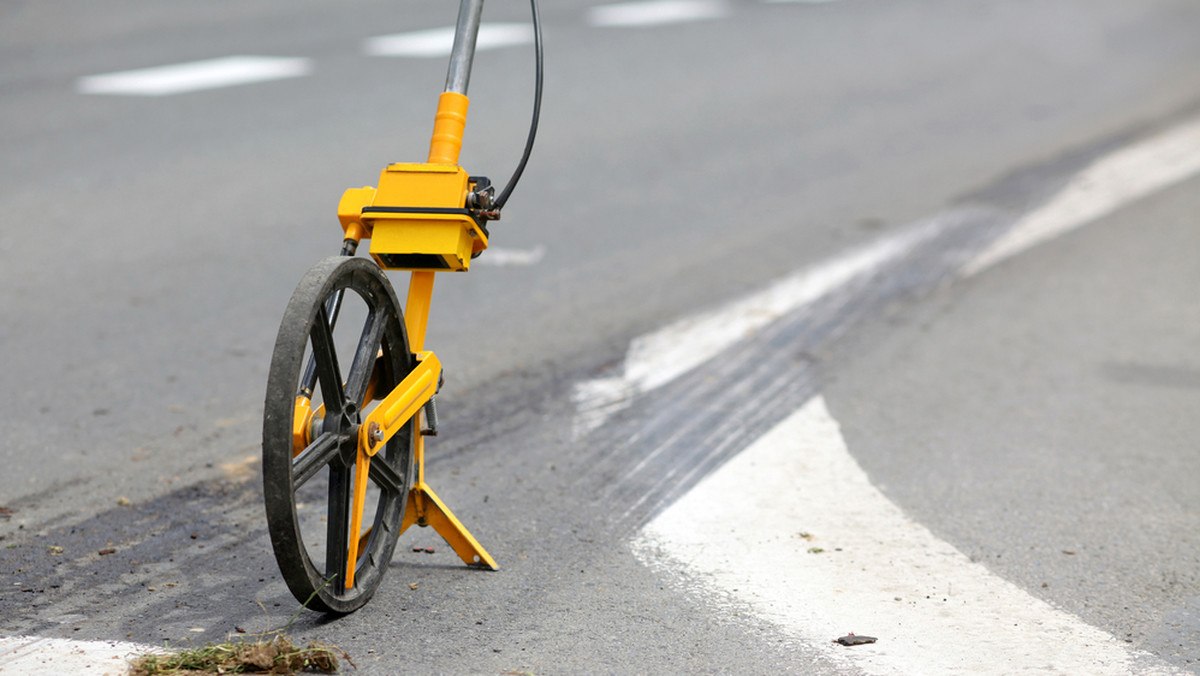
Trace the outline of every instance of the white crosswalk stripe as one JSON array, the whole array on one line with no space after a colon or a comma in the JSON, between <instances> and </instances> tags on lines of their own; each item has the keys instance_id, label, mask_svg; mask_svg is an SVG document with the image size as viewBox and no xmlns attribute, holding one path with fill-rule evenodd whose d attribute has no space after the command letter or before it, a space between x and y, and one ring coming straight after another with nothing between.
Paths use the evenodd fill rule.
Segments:
<instances>
[{"instance_id":1,"label":"white crosswalk stripe","mask_svg":"<svg viewBox=\"0 0 1200 676\"><path fill-rule=\"evenodd\" d=\"M305 76L312 71L312 59L300 57L279 57L238 55L80 77L75 88L82 94L157 97ZM726 0L644 0L595 6L585 11L585 22L594 27L644 27L725 18L734 10ZM363 41L361 51L368 56L423 58L440 58L450 54L454 36L454 27L441 27L431 29L371 37ZM485 23L480 26L476 47L477 51L531 44L534 38L532 26L524 23ZM822 4L838 0L760 0L765 3Z\"/></svg>"},{"instance_id":2,"label":"white crosswalk stripe","mask_svg":"<svg viewBox=\"0 0 1200 676\"><path fill-rule=\"evenodd\" d=\"M213 59L88 76L78 79L77 88L80 93L140 96L161 96L304 76L311 72L312 64L310 59L260 56L231 56Z\"/></svg>"},{"instance_id":3,"label":"white crosswalk stripe","mask_svg":"<svg viewBox=\"0 0 1200 676\"><path fill-rule=\"evenodd\" d=\"M729 5L721 0L647 0L649 1L612 4L593 7L587 11L587 20L590 25L601 27L621 27L652 26L675 23L722 18L732 13Z\"/></svg>"},{"instance_id":4,"label":"white crosswalk stripe","mask_svg":"<svg viewBox=\"0 0 1200 676\"><path fill-rule=\"evenodd\" d=\"M374 37L364 42L363 52L372 56L389 56L427 58L443 57L450 54L453 44L455 30L453 26ZM534 39L532 25L516 23L485 23L480 25L476 46L477 51L532 43Z\"/></svg>"}]
</instances>

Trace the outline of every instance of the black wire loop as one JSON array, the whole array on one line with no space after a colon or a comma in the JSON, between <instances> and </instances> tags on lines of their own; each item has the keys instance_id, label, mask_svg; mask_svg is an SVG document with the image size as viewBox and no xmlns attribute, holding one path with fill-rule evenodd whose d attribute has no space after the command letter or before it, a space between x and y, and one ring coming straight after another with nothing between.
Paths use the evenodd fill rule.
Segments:
<instances>
[{"instance_id":1,"label":"black wire loop","mask_svg":"<svg viewBox=\"0 0 1200 676\"><path fill-rule=\"evenodd\" d=\"M523 173L533 148L539 121L543 79L543 57L542 34L537 0L530 0L535 42L536 73L535 94L531 125L522 157L513 174L504 188L494 202L494 211L500 211L504 206Z\"/></svg>"}]
</instances>

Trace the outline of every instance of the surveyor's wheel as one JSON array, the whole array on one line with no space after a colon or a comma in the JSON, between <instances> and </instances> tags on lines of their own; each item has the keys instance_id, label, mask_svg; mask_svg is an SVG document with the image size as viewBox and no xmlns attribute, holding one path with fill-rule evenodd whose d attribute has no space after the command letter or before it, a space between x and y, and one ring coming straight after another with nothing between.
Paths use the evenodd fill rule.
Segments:
<instances>
[{"instance_id":1,"label":"surveyor's wheel","mask_svg":"<svg viewBox=\"0 0 1200 676\"><path fill-rule=\"evenodd\" d=\"M350 530L360 425L375 399L381 398L414 367L399 304L391 285L376 264L366 258L334 257L317 262L300 281L283 316L270 366L263 431L263 477L267 521L276 559L283 577L294 596L311 609L344 614L359 608L373 596L389 564L400 528L408 492L413 480L413 421L391 438L383 449L370 459L367 492L359 533ZM352 537L359 543L356 561L348 561ZM345 582L350 566L354 566L353 583L348 589Z\"/></svg>"}]
</instances>

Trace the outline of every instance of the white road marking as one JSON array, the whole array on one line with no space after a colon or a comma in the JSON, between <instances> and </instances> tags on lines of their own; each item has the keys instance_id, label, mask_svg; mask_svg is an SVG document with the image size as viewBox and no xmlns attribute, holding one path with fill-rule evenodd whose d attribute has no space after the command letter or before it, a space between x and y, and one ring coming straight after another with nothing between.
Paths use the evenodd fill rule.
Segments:
<instances>
[{"instance_id":1,"label":"white road marking","mask_svg":"<svg viewBox=\"0 0 1200 676\"><path fill-rule=\"evenodd\" d=\"M303 76L311 72L311 59L258 56L232 56L222 58L81 77L76 84L79 93L143 96L160 96Z\"/></svg>"},{"instance_id":2,"label":"white road marking","mask_svg":"<svg viewBox=\"0 0 1200 676\"><path fill-rule=\"evenodd\" d=\"M1180 673L1176 668L1046 604L976 564L906 516L875 489L847 451L836 424L818 397L699 485L647 527L634 544L641 557L682 573L718 598L750 606L791 633L828 652L830 658L867 673L933 674L1046 672L1103 674ZM949 211L926 224L796 274L748 298L681 321L632 341L621 375L577 384L574 396L577 407L576 432L586 432L628 404L630 398L674 380L760 328L868 275L946 229L956 213ZM1200 121L1193 121L1100 159L1079 174L1051 202L1020 219L1011 231L960 270L968 276L1051 238L1084 225L1131 202L1200 173ZM832 638L851 631L882 636L881 643L849 650L831 643Z\"/></svg>"},{"instance_id":3,"label":"white road marking","mask_svg":"<svg viewBox=\"0 0 1200 676\"><path fill-rule=\"evenodd\" d=\"M975 563L908 517L876 489L847 450L838 426L819 395L696 487L644 528L632 546L643 561L681 575L720 604L749 609L825 654L833 662L870 674L1017 674L1021 673L1106 674L1171 674L1180 672L1149 654L1132 650L1115 638L1034 597ZM831 641L850 632L878 637L878 643L847 648Z\"/></svg>"},{"instance_id":4,"label":"white road marking","mask_svg":"<svg viewBox=\"0 0 1200 676\"><path fill-rule=\"evenodd\" d=\"M405 33L372 37L363 43L363 53L374 56L393 56L427 58L442 57L451 54L454 38L455 28L451 26ZM529 44L534 41L534 33L531 25L518 23L485 23L480 25L476 46L477 51L517 45Z\"/></svg>"},{"instance_id":5,"label":"white road marking","mask_svg":"<svg viewBox=\"0 0 1200 676\"><path fill-rule=\"evenodd\" d=\"M971 276L1032 247L1088 224L1136 200L1200 173L1200 119L1171 129L1157 136L1117 151L1098 160L1076 176L1054 199L1024 217L1015 227L962 269L964 276Z\"/></svg>"},{"instance_id":6,"label":"white road marking","mask_svg":"<svg viewBox=\"0 0 1200 676\"><path fill-rule=\"evenodd\" d=\"M611 4L593 7L588 10L586 17L590 25L600 27L618 27L649 26L692 21L722 18L730 14L730 6L722 0L648 0L646 1Z\"/></svg>"},{"instance_id":7,"label":"white road marking","mask_svg":"<svg viewBox=\"0 0 1200 676\"><path fill-rule=\"evenodd\" d=\"M516 249L493 247L489 248L481 257L471 264L475 265L482 265L498 267L526 267L535 265L543 259L546 253L546 248L540 245L530 249Z\"/></svg>"},{"instance_id":8,"label":"white road marking","mask_svg":"<svg viewBox=\"0 0 1200 676\"><path fill-rule=\"evenodd\" d=\"M781 317L875 271L881 266L902 256L956 221L957 211L942 216L786 277L759 292L714 310L685 318L631 342L621 375L576 383L573 396L577 411L575 433L580 436L596 428L612 415L626 407L632 397L665 385Z\"/></svg>"},{"instance_id":9,"label":"white road marking","mask_svg":"<svg viewBox=\"0 0 1200 676\"><path fill-rule=\"evenodd\" d=\"M620 375L577 383L572 394L577 409L575 435L584 435L627 406L632 397L669 383L771 322L877 270L881 266L905 254L922 241L941 232L946 224L952 223L959 212L945 212L925 224L786 277L763 291L711 311L687 318L631 341ZM1004 236L961 269L962 276L971 276L1017 253L1086 224L1133 201L1200 173L1200 120L1195 120L1102 158L1077 175L1052 201L1025 216Z\"/></svg>"},{"instance_id":10,"label":"white road marking","mask_svg":"<svg viewBox=\"0 0 1200 676\"><path fill-rule=\"evenodd\" d=\"M0 673L13 676L41 676L47 674L92 674L97 676L122 675L129 672L128 658L156 651L156 647L116 641L78 641L66 639L39 637L0 638Z\"/></svg>"}]
</instances>

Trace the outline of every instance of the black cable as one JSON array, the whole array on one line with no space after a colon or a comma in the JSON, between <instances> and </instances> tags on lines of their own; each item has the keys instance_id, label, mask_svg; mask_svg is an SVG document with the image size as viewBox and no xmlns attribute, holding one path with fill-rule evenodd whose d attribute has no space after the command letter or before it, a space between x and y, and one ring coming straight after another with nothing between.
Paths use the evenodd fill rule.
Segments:
<instances>
[{"instance_id":1,"label":"black cable","mask_svg":"<svg viewBox=\"0 0 1200 676\"><path fill-rule=\"evenodd\" d=\"M535 139L539 120L542 94L543 68L542 34L537 0L530 0L532 13L535 43L536 73L535 96L531 125L522 157L511 178L494 203L494 208L497 212L503 207L520 178L531 154Z\"/></svg>"}]
</instances>

